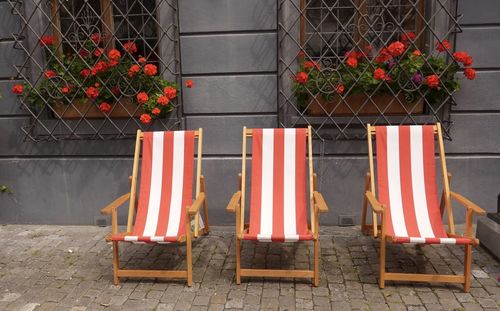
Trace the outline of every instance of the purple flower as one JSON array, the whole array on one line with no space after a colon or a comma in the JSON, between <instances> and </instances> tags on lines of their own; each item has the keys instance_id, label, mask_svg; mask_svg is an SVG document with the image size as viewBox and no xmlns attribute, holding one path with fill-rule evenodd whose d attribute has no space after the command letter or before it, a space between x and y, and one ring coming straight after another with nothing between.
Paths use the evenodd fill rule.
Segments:
<instances>
[{"instance_id":1,"label":"purple flower","mask_svg":"<svg viewBox=\"0 0 500 311\"><path fill-rule=\"evenodd\" d=\"M411 79L412 82L416 85L420 85L422 82L422 75L418 72L416 73L415 73Z\"/></svg>"},{"instance_id":2,"label":"purple flower","mask_svg":"<svg viewBox=\"0 0 500 311\"><path fill-rule=\"evenodd\" d=\"M395 66L396 64L396 62L395 61L391 59L388 64L388 67L391 68Z\"/></svg>"}]
</instances>

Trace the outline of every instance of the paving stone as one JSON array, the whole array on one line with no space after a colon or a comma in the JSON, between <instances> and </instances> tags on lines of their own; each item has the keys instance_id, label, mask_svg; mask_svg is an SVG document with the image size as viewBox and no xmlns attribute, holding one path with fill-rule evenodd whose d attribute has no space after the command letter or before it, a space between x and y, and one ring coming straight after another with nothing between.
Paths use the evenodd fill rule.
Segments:
<instances>
[{"instance_id":1,"label":"paving stone","mask_svg":"<svg viewBox=\"0 0 500 311\"><path fill-rule=\"evenodd\" d=\"M358 227L321 227L321 254L320 287L313 287L309 280L245 278L240 286L234 283L234 239L231 228L213 228L212 234L196 241L193 246L195 285L187 288L185 281L122 278L118 286L113 285L111 247L103 240L110 228L71 226L24 226L9 225L0 227L0 311L67 310L250 310L405 310L500 310L500 285L495 279L500 273L500 263L481 248L474 248L470 293L463 293L460 285L436 285L424 283L388 282L382 291L378 286L378 241L360 234ZM450 246L428 246L424 247L389 245L386 265L390 271L462 273L463 250ZM279 269L311 268L313 249L306 244L245 243L242 256L243 264L250 267L271 267ZM124 244L120 250L122 265L128 268L181 269L185 268L185 248L174 245L142 245ZM41 236L33 240L29 233L40 232Z\"/></svg>"}]
</instances>

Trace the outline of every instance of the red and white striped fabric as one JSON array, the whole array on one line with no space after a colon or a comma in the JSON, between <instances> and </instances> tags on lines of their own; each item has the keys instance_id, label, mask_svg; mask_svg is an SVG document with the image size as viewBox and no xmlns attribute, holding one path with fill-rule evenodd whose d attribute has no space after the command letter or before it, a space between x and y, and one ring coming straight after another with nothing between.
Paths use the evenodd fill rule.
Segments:
<instances>
[{"instance_id":1,"label":"red and white striped fabric","mask_svg":"<svg viewBox=\"0 0 500 311\"><path fill-rule=\"evenodd\" d=\"M252 144L252 165L250 219L249 229L243 239L267 242L292 242L300 240L312 240L312 235L307 227L306 168L306 129L254 129Z\"/></svg>"},{"instance_id":2,"label":"red and white striped fabric","mask_svg":"<svg viewBox=\"0 0 500 311\"><path fill-rule=\"evenodd\" d=\"M397 243L451 244L470 244L473 240L465 238L449 238L443 225L439 202L436 178L434 132L433 126L376 126L377 173L378 197L380 202L386 206L386 232Z\"/></svg>"},{"instance_id":3,"label":"red and white striped fabric","mask_svg":"<svg viewBox=\"0 0 500 311\"><path fill-rule=\"evenodd\" d=\"M125 241L139 243L162 243L175 242L178 238L186 233L185 223L186 207L192 203L192 192L194 161L194 131L171 131L167 132L144 132L142 155L142 164L138 207L133 232L129 235L118 234L111 237L113 241Z\"/></svg>"}]
</instances>

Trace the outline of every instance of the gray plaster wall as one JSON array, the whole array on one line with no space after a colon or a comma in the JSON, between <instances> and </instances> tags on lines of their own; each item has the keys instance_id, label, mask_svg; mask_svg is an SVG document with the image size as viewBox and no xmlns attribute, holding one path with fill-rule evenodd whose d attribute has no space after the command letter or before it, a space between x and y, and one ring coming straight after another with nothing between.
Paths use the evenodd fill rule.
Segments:
<instances>
[{"instance_id":1,"label":"gray plaster wall","mask_svg":"<svg viewBox=\"0 0 500 311\"><path fill-rule=\"evenodd\" d=\"M195 87L184 91L184 126L189 129L203 127L205 133L203 171L206 179L211 224L234 224L234 216L224 211L225 205L236 188L237 175L241 166L241 127L277 127L277 0L181 0L179 10L182 78L194 80ZM8 2L0 1L0 123L0 184L5 184L12 190L13 194L0 194L0 223L77 224L92 224L99 215L99 209L118 196L128 191L128 177L131 172L133 140L84 142L70 141L36 143L24 142L20 127L29 121L26 111L22 111L9 89L16 81L12 65L22 62L24 54L12 48L13 43L11 33L19 29L19 19L11 14ZM474 57L478 69L476 81L463 83L463 88L456 96L458 105L453 108L452 119L454 123L451 133L453 140L446 142L449 169L453 174L452 189L462 193L489 211L494 210L500 187L500 87L500 61L495 53L500 47L500 2L493 0L470 1L459 0L459 11L465 15L462 20L463 32L456 37L457 50L468 50ZM359 223L365 172L368 164L365 141L335 142L327 146L325 158L315 160L315 167L319 175L320 187L331 209L322 219L323 224L336 224L340 215L353 215ZM463 221L464 210L457 206L455 217L459 222ZM320 149L315 141L315 151Z\"/></svg>"}]
</instances>

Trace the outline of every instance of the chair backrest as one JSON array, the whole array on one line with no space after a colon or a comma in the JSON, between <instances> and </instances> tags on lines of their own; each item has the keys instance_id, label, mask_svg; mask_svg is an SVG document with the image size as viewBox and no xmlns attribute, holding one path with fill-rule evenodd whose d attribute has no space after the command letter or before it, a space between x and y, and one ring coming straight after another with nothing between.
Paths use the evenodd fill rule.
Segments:
<instances>
[{"instance_id":1,"label":"chair backrest","mask_svg":"<svg viewBox=\"0 0 500 311\"><path fill-rule=\"evenodd\" d=\"M299 236L308 233L307 221L306 168L306 146L307 129L303 128L295 129L280 129L253 129L252 136L252 165L249 234L257 236L259 240L281 240L292 241L298 239Z\"/></svg>"},{"instance_id":2,"label":"chair backrest","mask_svg":"<svg viewBox=\"0 0 500 311\"><path fill-rule=\"evenodd\" d=\"M426 238L441 237L447 237L442 221L442 216L439 204L435 162L435 126L429 125L422 126L376 126L377 176L378 200L386 206L386 235L405 237L422 237Z\"/></svg>"},{"instance_id":3,"label":"chair backrest","mask_svg":"<svg viewBox=\"0 0 500 311\"><path fill-rule=\"evenodd\" d=\"M192 203L193 193L194 155L195 135L198 134L194 131L169 131L165 132L148 132L138 133L142 138L142 162L138 205L132 235L137 236L166 237L177 237L185 234L186 207ZM134 184L137 173L135 167L132 184L132 192L135 191ZM138 159L138 148L136 148L136 156L134 163ZM198 167L200 167L200 153L198 159ZM198 188L199 173L198 169L197 184ZM200 148L201 141L198 142Z\"/></svg>"}]
</instances>

